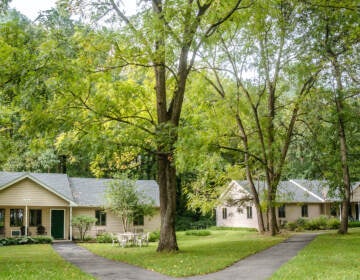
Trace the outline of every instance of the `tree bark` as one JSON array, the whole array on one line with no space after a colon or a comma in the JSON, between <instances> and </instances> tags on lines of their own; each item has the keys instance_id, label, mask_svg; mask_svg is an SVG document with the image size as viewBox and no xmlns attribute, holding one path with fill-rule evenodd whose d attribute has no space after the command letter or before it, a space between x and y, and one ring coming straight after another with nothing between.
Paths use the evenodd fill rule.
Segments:
<instances>
[{"instance_id":1,"label":"tree bark","mask_svg":"<svg viewBox=\"0 0 360 280\"><path fill-rule=\"evenodd\" d=\"M175 227L176 205L176 170L175 166L172 162L172 159L170 155L158 155L158 180L160 188L160 210L161 218L160 239L158 245L157 251L175 251L179 250L177 243L176 236Z\"/></svg>"},{"instance_id":2,"label":"tree bark","mask_svg":"<svg viewBox=\"0 0 360 280\"><path fill-rule=\"evenodd\" d=\"M347 146L346 141L345 122L344 117L343 94L343 88L341 78L341 72L340 67L337 61L336 57L333 57L333 67L336 80L336 89L335 100L337 116L337 121L338 131L340 150L340 157L342 169L343 189L343 195L344 195L342 203L341 221L340 226L338 233L342 234L346 234L348 231L348 210L350 205L351 187L349 169L347 157Z\"/></svg>"}]
</instances>

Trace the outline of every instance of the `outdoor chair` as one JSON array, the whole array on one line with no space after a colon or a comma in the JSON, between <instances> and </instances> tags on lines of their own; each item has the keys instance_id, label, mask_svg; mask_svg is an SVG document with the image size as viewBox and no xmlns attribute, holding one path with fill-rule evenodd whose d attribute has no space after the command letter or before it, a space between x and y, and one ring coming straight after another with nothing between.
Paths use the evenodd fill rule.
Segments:
<instances>
[{"instance_id":1,"label":"outdoor chair","mask_svg":"<svg viewBox=\"0 0 360 280\"><path fill-rule=\"evenodd\" d=\"M149 232L145 233L144 233L137 236L135 241L136 245L137 245L141 247L142 247L143 244L146 244L148 247L149 237Z\"/></svg>"}]
</instances>

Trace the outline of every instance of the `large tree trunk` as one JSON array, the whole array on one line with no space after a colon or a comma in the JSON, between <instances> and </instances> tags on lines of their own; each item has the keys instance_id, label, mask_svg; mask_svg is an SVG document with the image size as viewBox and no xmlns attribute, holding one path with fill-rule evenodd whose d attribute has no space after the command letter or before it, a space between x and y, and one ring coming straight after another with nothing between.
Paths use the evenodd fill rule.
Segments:
<instances>
[{"instance_id":1,"label":"large tree trunk","mask_svg":"<svg viewBox=\"0 0 360 280\"><path fill-rule=\"evenodd\" d=\"M177 244L176 237L175 227L176 205L176 169L173 163L170 155L158 155L158 180L160 188L160 208L161 220L160 239L158 245L157 251L176 251L179 249Z\"/></svg>"}]
</instances>

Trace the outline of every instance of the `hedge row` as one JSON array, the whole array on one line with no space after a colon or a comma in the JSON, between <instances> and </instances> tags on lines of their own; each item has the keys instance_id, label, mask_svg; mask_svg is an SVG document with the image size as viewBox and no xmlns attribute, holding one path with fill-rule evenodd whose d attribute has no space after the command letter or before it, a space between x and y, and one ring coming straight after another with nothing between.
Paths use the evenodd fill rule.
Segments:
<instances>
[{"instance_id":1,"label":"hedge row","mask_svg":"<svg viewBox=\"0 0 360 280\"><path fill-rule=\"evenodd\" d=\"M51 244L53 240L51 237L44 236L41 236L37 237L24 237L10 238L6 238L0 239L0 246L18 245L31 244Z\"/></svg>"},{"instance_id":2,"label":"hedge row","mask_svg":"<svg viewBox=\"0 0 360 280\"><path fill-rule=\"evenodd\" d=\"M340 223L339 219L333 217L323 216L319 216L319 217L311 219L306 219L300 218L295 222L288 222L285 226L285 228L291 231L313 230L337 229L338 229L340 225Z\"/></svg>"}]
</instances>

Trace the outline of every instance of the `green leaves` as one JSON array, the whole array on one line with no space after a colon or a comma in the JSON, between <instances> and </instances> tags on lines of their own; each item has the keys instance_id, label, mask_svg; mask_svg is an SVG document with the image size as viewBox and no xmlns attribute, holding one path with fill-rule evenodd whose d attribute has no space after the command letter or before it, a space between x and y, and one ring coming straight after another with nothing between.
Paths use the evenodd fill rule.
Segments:
<instances>
[{"instance_id":1,"label":"green leaves","mask_svg":"<svg viewBox=\"0 0 360 280\"><path fill-rule=\"evenodd\" d=\"M130 231L129 230L135 217L139 215L152 215L154 212L154 202L147 196L143 193L137 190L136 185L136 181L131 180L125 177L121 177L121 178L110 182L105 195L107 203L105 206L105 208L121 218L123 228L124 232Z\"/></svg>"}]
</instances>

